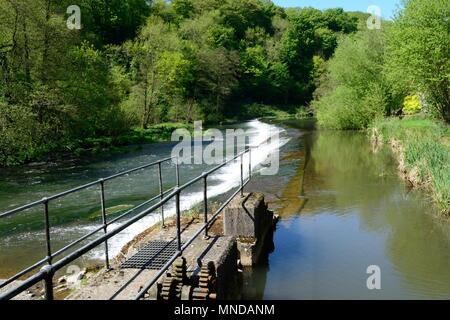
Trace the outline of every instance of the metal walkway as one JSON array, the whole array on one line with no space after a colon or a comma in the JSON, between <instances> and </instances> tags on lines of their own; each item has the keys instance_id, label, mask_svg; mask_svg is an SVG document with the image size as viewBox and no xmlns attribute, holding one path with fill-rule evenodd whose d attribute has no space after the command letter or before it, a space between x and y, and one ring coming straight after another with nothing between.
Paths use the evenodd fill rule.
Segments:
<instances>
[{"instance_id":1,"label":"metal walkway","mask_svg":"<svg viewBox=\"0 0 450 320\"><path fill-rule=\"evenodd\" d=\"M180 186L178 159L174 158L168 158L116 174L40 200L0 214L0 221L32 208L42 207L45 237L46 256L0 283L0 289L4 288L6 292L0 293L0 300L10 300L42 281L44 282L45 299L54 300L53 290L55 273L96 248L103 244L105 252L105 267L110 270L108 240L142 219L159 211L164 225L164 207L170 200L175 200L176 214L176 238L171 242L156 242L150 243L129 260L123 263L122 268L154 269L158 271L154 277L146 283L143 289L134 299L141 299L171 265L192 243L201 234L207 236L208 230L231 200L239 193L243 195L244 188L252 178L251 154L253 149L260 146L253 146L246 149L231 159L225 161L221 164ZM54 252L52 246L49 204L53 201L94 186L98 187L102 216L102 224L94 230L73 242ZM107 220L105 200L105 182L152 167L157 167L160 193L111 220ZM239 186L208 219L208 177L231 162L240 162L240 182ZM192 237L181 243L181 218L180 199L184 191L192 185L202 183L203 187L203 206L204 224ZM163 190L163 178L161 168L162 164L171 162L175 163L176 185L167 190ZM129 219L113 229L109 228L113 223L123 221L124 217ZM248 175L244 180L244 160L248 166ZM86 244L87 239L97 235L97 238Z\"/></svg>"},{"instance_id":2,"label":"metal walkway","mask_svg":"<svg viewBox=\"0 0 450 320\"><path fill-rule=\"evenodd\" d=\"M145 269L158 270L162 268L170 259L177 251L177 243L173 241L167 241L157 240L155 241L151 241L137 252L136 254L122 264L120 267L124 269Z\"/></svg>"}]
</instances>

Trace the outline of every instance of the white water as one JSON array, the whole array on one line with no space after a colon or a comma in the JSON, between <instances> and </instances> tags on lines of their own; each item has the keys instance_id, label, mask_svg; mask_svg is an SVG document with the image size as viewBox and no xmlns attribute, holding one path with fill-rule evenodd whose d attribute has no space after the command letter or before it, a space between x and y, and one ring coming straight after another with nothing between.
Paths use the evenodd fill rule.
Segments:
<instances>
[{"instance_id":1,"label":"white water","mask_svg":"<svg viewBox=\"0 0 450 320\"><path fill-rule=\"evenodd\" d=\"M248 123L249 128L246 132L250 146L258 146L251 151L252 173L256 174L262 170L261 164L265 162L271 154L279 152L279 148L289 141L289 138L281 136L284 130L273 125L263 123L257 120L254 120ZM208 198L212 198L226 193L240 186L240 159L230 163L210 176L208 180ZM108 241L110 256L116 256L125 245L138 235L161 220L159 209L153 214L148 216L135 223ZM203 190L199 189L189 193L186 191L181 194L180 206L181 210L188 210L192 208L203 201ZM164 206L165 217L169 217L175 215L175 206L173 201ZM104 257L104 248L98 247L99 248L91 252L91 258L100 259ZM244 179L247 179L249 171L249 154L244 154ZM120 227L121 223L111 225L110 230ZM278 135L279 139L274 139L267 143L267 139L274 137Z\"/></svg>"}]
</instances>

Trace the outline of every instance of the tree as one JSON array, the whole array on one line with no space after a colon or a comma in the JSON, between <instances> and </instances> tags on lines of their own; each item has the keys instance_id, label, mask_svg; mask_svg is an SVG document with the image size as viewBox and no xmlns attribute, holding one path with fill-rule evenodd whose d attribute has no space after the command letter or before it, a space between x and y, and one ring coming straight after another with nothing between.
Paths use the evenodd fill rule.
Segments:
<instances>
[{"instance_id":1,"label":"tree","mask_svg":"<svg viewBox=\"0 0 450 320\"><path fill-rule=\"evenodd\" d=\"M129 44L129 54L132 58L131 66L135 85L129 98L125 105L130 112L137 113L140 120L141 126L145 129L150 125L161 121L164 111L161 107L167 108L170 99L168 97L171 93L175 95L183 93L182 85L184 76L187 71L189 63L179 51L179 40L177 36L161 18L153 17L141 31L136 41Z\"/></svg>"},{"instance_id":2,"label":"tree","mask_svg":"<svg viewBox=\"0 0 450 320\"><path fill-rule=\"evenodd\" d=\"M281 61L288 66L293 82L290 89L290 100L303 104L308 103L312 98L312 94L315 88L314 82L311 76L314 72L313 56L319 55L326 59L330 58L336 48L337 44L338 33L348 33L356 30L356 19L351 17L341 9L322 11L312 8L305 8L303 9L290 9L287 11L290 23L289 27L283 35L281 40L280 55Z\"/></svg>"},{"instance_id":3,"label":"tree","mask_svg":"<svg viewBox=\"0 0 450 320\"><path fill-rule=\"evenodd\" d=\"M195 12L195 8L194 3L190 0L173 0L172 2L173 8L176 14L184 19L192 17Z\"/></svg>"},{"instance_id":4,"label":"tree","mask_svg":"<svg viewBox=\"0 0 450 320\"><path fill-rule=\"evenodd\" d=\"M344 38L337 47L334 57L328 63L328 69L326 77L318 89L320 93L315 95L319 98L312 103L320 125L335 129L362 129L367 127L376 117L381 116L389 112L389 88L383 75L385 43L385 37L382 31L373 31L365 30Z\"/></svg>"},{"instance_id":5,"label":"tree","mask_svg":"<svg viewBox=\"0 0 450 320\"><path fill-rule=\"evenodd\" d=\"M446 0L410 0L405 2L405 7L403 11L399 12L388 35L387 66L387 73L395 90L403 95L419 93L425 96L429 109L440 117L450 123L450 97L449 93L450 79L450 67L449 50L450 46L449 21L450 3Z\"/></svg>"},{"instance_id":6,"label":"tree","mask_svg":"<svg viewBox=\"0 0 450 320\"><path fill-rule=\"evenodd\" d=\"M1 131L5 138L0 145L0 165L27 161L56 150L60 151L69 149L74 145L74 141L81 141L93 136L113 134L119 134L123 128L121 121L122 116L117 107L121 97L117 95L111 75L110 66L102 51L95 49L87 42L82 40L83 32L69 30L66 26L65 9L62 2L47 0L28 1L24 0L7 0L0 2L0 61L1 66L0 87L0 96L1 106L0 115ZM13 143L14 147L7 145Z\"/></svg>"},{"instance_id":7,"label":"tree","mask_svg":"<svg viewBox=\"0 0 450 320\"><path fill-rule=\"evenodd\" d=\"M81 6L83 7L83 21L85 32L91 32L95 34L102 44L118 44L122 43L127 39L135 37L139 28L144 22L150 11L150 7L151 1L143 0L82 0Z\"/></svg>"},{"instance_id":8,"label":"tree","mask_svg":"<svg viewBox=\"0 0 450 320\"><path fill-rule=\"evenodd\" d=\"M207 121L216 121L222 119L224 103L234 90L238 83L238 75L239 57L236 52L229 52L223 48L211 49L204 48L197 53L196 59L193 72L196 76L193 82L193 89L192 93L199 98L210 102L205 105L205 113L207 116Z\"/></svg>"}]
</instances>

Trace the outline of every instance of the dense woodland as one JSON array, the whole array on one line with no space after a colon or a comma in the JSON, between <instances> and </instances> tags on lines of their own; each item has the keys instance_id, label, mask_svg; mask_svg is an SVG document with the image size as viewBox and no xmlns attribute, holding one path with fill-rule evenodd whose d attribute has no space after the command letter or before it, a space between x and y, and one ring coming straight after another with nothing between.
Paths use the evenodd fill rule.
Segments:
<instances>
[{"instance_id":1,"label":"dense woodland","mask_svg":"<svg viewBox=\"0 0 450 320\"><path fill-rule=\"evenodd\" d=\"M85 0L0 0L0 165L11 165L31 161L52 153L73 152L97 139L121 137L133 130L147 130L157 124L172 122L187 123L200 119L210 123L220 122L225 119L258 116L258 105L273 105L302 115L310 111L315 113L321 125L339 129L360 129L366 127L378 116L393 114L402 109L406 97L417 110L417 99L435 116L449 120L449 2L445 0L410 0L394 22L383 21L382 30L367 30L367 13L346 13L341 9L318 10L310 8L286 9L278 7L268 0ZM66 25L68 6L75 3L81 8L82 30L69 30Z\"/></svg>"}]
</instances>

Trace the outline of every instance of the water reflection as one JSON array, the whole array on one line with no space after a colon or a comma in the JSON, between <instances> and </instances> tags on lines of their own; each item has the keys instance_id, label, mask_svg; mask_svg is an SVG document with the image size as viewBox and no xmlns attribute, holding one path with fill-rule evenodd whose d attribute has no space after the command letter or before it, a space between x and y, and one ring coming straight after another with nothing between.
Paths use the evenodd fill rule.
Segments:
<instances>
[{"instance_id":1,"label":"water reflection","mask_svg":"<svg viewBox=\"0 0 450 320\"><path fill-rule=\"evenodd\" d=\"M282 202L279 206L284 217L275 235L276 250L269 258L270 269L266 266L256 270L256 274L266 272L266 277L258 274L259 279L264 279L265 287L263 297L267 299L387 299L431 298L450 299L450 223L436 218L431 201L420 192L409 189L397 176L396 163L388 149L381 149L375 155L368 140L363 133L322 131L304 135L297 144L291 143L281 176L290 178L282 192L275 191ZM380 265L382 272L382 291L369 291L366 286L366 268L373 264Z\"/></svg>"}]
</instances>

